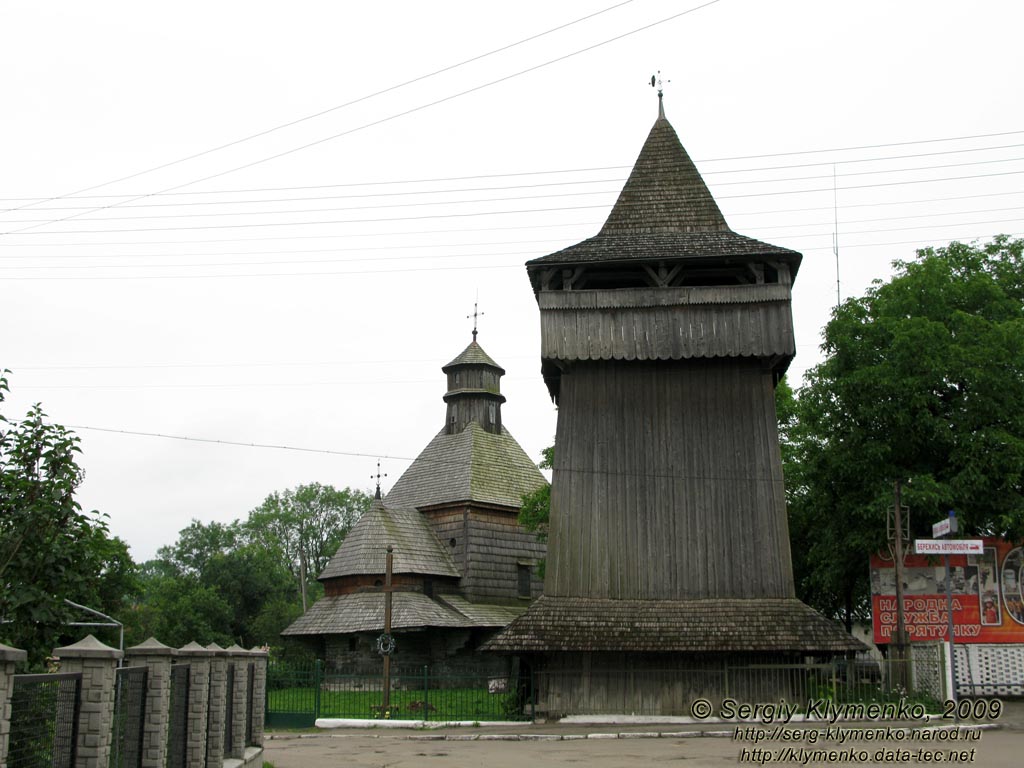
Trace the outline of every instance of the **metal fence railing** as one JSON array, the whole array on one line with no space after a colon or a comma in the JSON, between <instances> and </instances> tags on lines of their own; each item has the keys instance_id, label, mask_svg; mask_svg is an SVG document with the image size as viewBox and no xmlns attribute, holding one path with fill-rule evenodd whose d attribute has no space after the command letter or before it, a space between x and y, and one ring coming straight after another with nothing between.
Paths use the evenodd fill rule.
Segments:
<instances>
[{"instance_id":1,"label":"metal fence railing","mask_svg":"<svg viewBox=\"0 0 1024 768\"><path fill-rule=\"evenodd\" d=\"M109 764L110 768L137 768L141 765L143 730L145 719L148 671L147 667L121 667L116 672L114 710L110 759Z\"/></svg>"},{"instance_id":2,"label":"metal fence railing","mask_svg":"<svg viewBox=\"0 0 1024 768\"><path fill-rule=\"evenodd\" d=\"M186 763L188 730L188 706L190 679L190 666L186 664L173 664L171 668L168 739L167 744L167 768L184 768Z\"/></svg>"},{"instance_id":3,"label":"metal fence railing","mask_svg":"<svg viewBox=\"0 0 1024 768\"><path fill-rule=\"evenodd\" d=\"M15 675L12 692L9 742L7 768L71 768L75 762L78 717L80 712L82 673Z\"/></svg>"},{"instance_id":4,"label":"metal fence railing","mask_svg":"<svg viewBox=\"0 0 1024 768\"><path fill-rule=\"evenodd\" d=\"M824 663L758 664L707 664L691 668L635 669L546 670L535 672L534 680L537 709L548 714L581 714L692 715L691 705L698 700L706 700L716 712L728 699L742 704L784 700L810 715L821 714L828 705L897 703L904 700L919 703L929 711L938 711L938 704L945 696L944 686L945 672L940 659L916 659L903 662L836 659Z\"/></svg>"},{"instance_id":5,"label":"metal fence railing","mask_svg":"<svg viewBox=\"0 0 1024 768\"><path fill-rule=\"evenodd\" d=\"M392 670L388 707L383 706L383 683L381 675L325 673L321 662L305 665L271 665L268 671L267 698L267 724L271 727L310 727L318 717L354 719L390 719L440 721L502 721L531 719L532 715L529 679L521 682L516 677L483 673L458 675L435 673L428 666Z\"/></svg>"},{"instance_id":6,"label":"metal fence railing","mask_svg":"<svg viewBox=\"0 0 1024 768\"><path fill-rule=\"evenodd\" d=\"M383 675L347 674L325 671L321 662L305 664L271 664L268 669L266 720L268 727L311 727L317 718L425 720L439 722L464 721L531 720L537 711L549 715L582 714L692 715L692 703L704 699L717 711L727 699L743 704L785 700L812 717L839 705L912 703L931 713L941 711L940 702L948 698L946 669L941 655L921 652L904 661L842 658L818 662L754 663L705 660L674 668L604 668L593 662L589 669L538 670L528 675L496 676L488 673L455 675L436 673L428 667L393 668L388 708L383 707Z\"/></svg>"}]
</instances>

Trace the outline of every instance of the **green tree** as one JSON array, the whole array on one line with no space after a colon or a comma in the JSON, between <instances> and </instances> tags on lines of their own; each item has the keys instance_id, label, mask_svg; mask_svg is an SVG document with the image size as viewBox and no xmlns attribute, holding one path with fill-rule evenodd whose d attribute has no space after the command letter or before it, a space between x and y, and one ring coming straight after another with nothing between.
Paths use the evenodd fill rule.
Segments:
<instances>
[{"instance_id":1,"label":"green tree","mask_svg":"<svg viewBox=\"0 0 1024 768\"><path fill-rule=\"evenodd\" d=\"M339 490L327 485L311 483L268 496L260 506L250 512L243 531L250 542L268 550L296 581L304 613L310 602L310 581L322 572L352 526L369 507L371 498L361 491L346 488Z\"/></svg>"},{"instance_id":2,"label":"green tree","mask_svg":"<svg viewBox=\"0 0 1024 768\"><path fill-rule=\"evenodd\" d=\"M518 522L528 531L536 533L540 541L546 541L547 537L550 512L550 484L546 483L533 491L522 496ZM552 469L554 460L554 444L542 450L542 460L537 466L541 469Z\"/></svg>"},{"instance_id":3,"label":"green tree","mask_svg":"<svg viewBox=\"0 0 1024 768\"><path fill-rule=\"evenodd\" d=\"M124 608L129 593L135 589L134 567L124 542L109 536L105 520L97 512L83 513L74 495L84 475L77 462L78 438L61 426L48 423L40 405L35 405L21 421L11 421L0 413L0 586L0 635L5 643L28 650L30 664L37 667L62 638L78 639L67 624L79 615L65 601L77 602L115 616ZM6 370L0 376L0 405L9 391Z\"/></svg>"},{"instance_id":4,"label":"green tree","mask_svg":"<svg viewBox=\"0 0 1024 768\"><path fill-rule=\"evenodd\" d=\"M886 510L893 505L893 481L904 481L903 503L910 508L915 532L923 533L954 508L966 534L1021 537L1024 532L1024 276L1023 241L1000 236L984 246L953 243L946 247L920 250L915 260L895 262L895 276L888 282L877 281L862 298L851 298L838 307L826 329L823 347L826 359L808 373L799 394L793 438L796 468L790 481L791 523L799 591L804 599L826 613L851 619L866 612L868 597L867 555L885 547Z\"/></svg>"}]
</instances>

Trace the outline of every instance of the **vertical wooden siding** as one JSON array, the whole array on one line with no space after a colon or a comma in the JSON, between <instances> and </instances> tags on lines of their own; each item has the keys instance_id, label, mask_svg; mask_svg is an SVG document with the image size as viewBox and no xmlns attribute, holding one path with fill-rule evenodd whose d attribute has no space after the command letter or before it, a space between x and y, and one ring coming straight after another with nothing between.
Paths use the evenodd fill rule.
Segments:
<instances>
[{"instance_id":1,"label":"vertical wooden siding","mask_svg":"<svg viewBox=\"0 0 1024 768\"><path fill-rule=\"evenodd\" d=\"M578 363L563 371L545 593L555 596L661 599L792 597L794 593L771 372L755 359L723 361Z\"/></svg>"}]
</instances>

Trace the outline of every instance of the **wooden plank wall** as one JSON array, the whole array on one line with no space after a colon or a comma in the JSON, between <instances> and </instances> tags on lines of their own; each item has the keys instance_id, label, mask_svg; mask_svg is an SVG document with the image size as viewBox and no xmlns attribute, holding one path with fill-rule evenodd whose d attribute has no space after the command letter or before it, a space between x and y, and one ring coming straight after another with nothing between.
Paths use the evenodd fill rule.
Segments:
<instances>
[{"instance_id":1,"label":"wooden plank wall","mask_svg":"<svg viewBox=\"0 0 1024 768\"><path fill-rule=\"evenodd\" d=\"M518 525L516 512L481 509L474 506L461 506L440 510L429 510L425 513L442 545L449 549L462 576L460 583L462 593L472 601L488 601L518 604L518 563L527 561L535 563L545 557L546 545L538 541L536 535L528 532ZM531 580L531 599L541 595L543 584L534 565ZM455 546L451 548L449 541L455 539Z\"/></svg>"},{"instance_id":2,"label":"wooden plank wall","mask_svg":"<svg viewBox=\"0 0 1024 768\"><path fill-rule=\"evenodd\" d=\"M536 672L534 678L537 689L537 710L547 715L577 714L692 715L689 704L700 697L718 706L726 696L742 702L786 701L798 701L807 697L806 674L800 674L792 657L782 654L774 658L759 658L755 663L793 666L793 669L744 667L753 662L742 655L715 657L685 655L583 653L571 657L553 656L557 661Z\"/></svg>"},{"instance_id":3,"label":"wooden plank wall","mask_svg":"<svg viewBox=\"0 0 1024 768\"><path fill-rule=\"evenodd\" d=\"M791 357L796 353L788 286L736 286L731 302L671 303L667 294L688 289L649 289L650 300L626 296L621 304L608 304L615 291L547 292L541 294L542 359L567 361L584 360L674 360L707 357L747 356L770 358L777 356ZM772 289L786 296L771 301L737 302L738 290L757 291ZM718 292L724 289L699 289Z\"/></svg>"},{"instance_id":4,"label":"wooden plank wall","mask_svg":"<svg viewBox=\"0 0 1024 768\"><path fill-rule=\"evenodd\" d=\"M558 420L545 594L555 596L657 599L793 597L794 592L771 372L755 359L650 363L613 361L575 364L564 371Z\"/></svg>"},{"instance_id":5,"label":"wooden plank wall","mask_svg":"<svg viewBox=\"0 0 1024 768\"><path fill-rule=\"evenodd\" d=\"M469 517L469 566L463 584L467 597L472 600L483 600L518 601L518 563L528 561L534 563L531 579L531 599L539 596L543 585L537 574L536 562L545 557L546 546L537 540L536 535L526 531L518 525L516 512L471 509Z\"/></svg>"}]
</instances>

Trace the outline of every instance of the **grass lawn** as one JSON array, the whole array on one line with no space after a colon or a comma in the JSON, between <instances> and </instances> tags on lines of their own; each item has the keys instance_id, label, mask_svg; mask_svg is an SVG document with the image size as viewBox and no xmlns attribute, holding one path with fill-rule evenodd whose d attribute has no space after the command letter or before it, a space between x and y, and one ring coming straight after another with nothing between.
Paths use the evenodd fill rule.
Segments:
<instances>
[{"instance_id":1,"label":"grass lawn","mask_svg":"<svg viewBox=\"0 0 1024 768\"><path fill-rule=\"evenodd\" d=\"M318 717L367 718L389 717L393 719L486 721L523 719L521 709L517 707L514 693L489 693L486 688L451 688L423 690L392 690L390 698L390 709L388 713L381 712L382 694L381 690L321 690ZM312 712L315 705L315 690L310 687L293 687L268 691L268 708L270 712Z\"/></svg>"}]
</instances>

